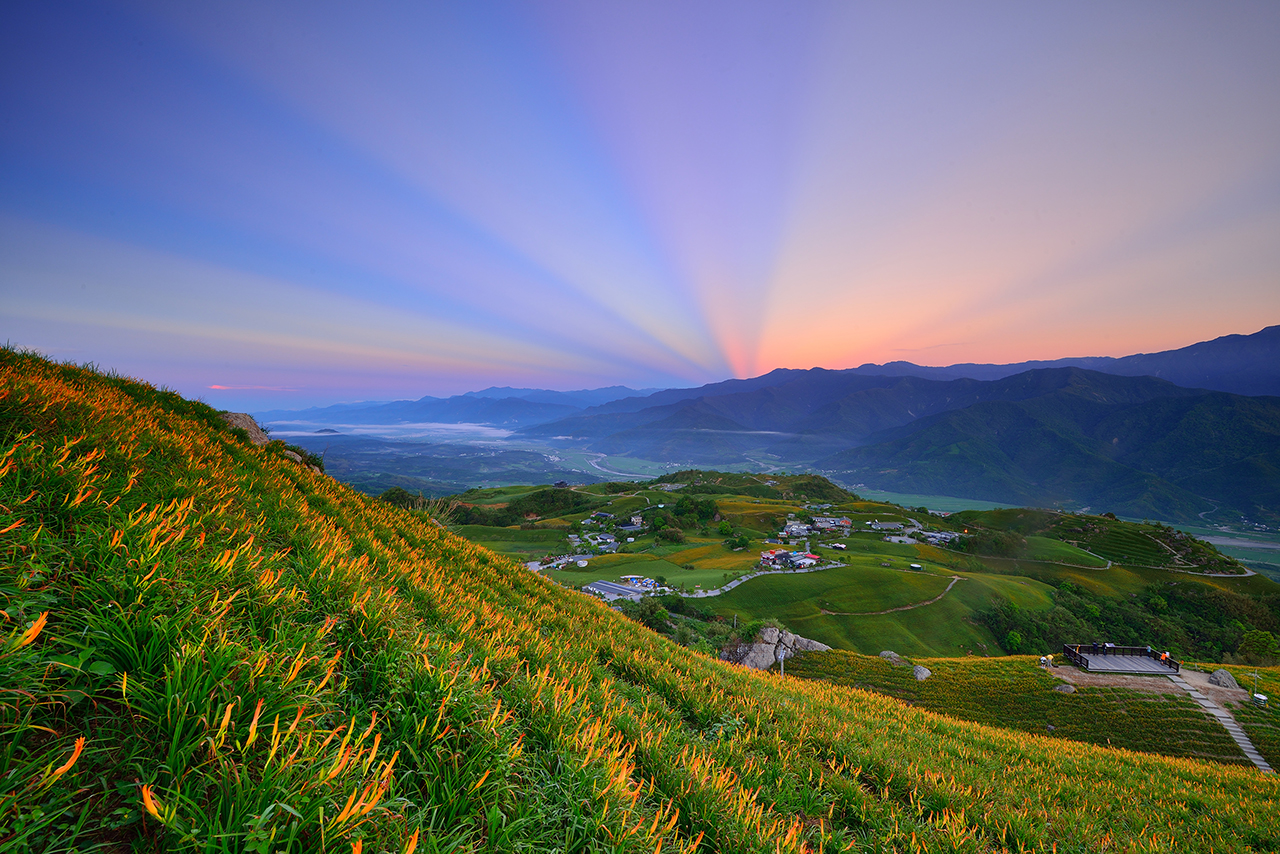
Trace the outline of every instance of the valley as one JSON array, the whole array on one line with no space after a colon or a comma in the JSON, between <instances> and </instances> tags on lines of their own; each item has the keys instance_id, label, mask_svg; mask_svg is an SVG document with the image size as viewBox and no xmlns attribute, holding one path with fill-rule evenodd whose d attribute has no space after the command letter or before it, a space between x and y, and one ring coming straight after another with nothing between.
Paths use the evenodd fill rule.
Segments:
<instances>
[{"instance_id":1,"label":"valley","mask_svg":"<svg viewBox=\"0 0 1280 854\"><path fill-rule=\"evenodd\" d=\"M394 485L433 496L460 491L459 487L565 480L577 483L656 476L685 467L777 473L814 472L864 494L946 497L924 503L944 509L1032 506L1245 530L1280 527L1280 397L1274 396L1272 364L1280 364L1280 327L1269 327L1249 336L1230 336L1179 350L1115 360L1084 359L1002 366L924 367L903 363L838 370L776 370L757 377L686 389L640 390L614 388L575 392L499 389L450 397L258 414L283 436L313 451L329 453L343 479L372 494ZM1149 366L1158 376L1137 375L1138 366Z\"/></svg>"}]
</instances>

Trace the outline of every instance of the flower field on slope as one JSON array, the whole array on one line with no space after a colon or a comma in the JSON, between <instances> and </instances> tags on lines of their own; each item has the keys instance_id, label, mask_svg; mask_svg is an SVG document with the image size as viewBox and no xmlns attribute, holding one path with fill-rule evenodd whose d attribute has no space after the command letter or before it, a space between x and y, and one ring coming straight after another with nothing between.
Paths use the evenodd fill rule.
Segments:
<instances>
[{"instance_id":1,"label":"flower field on slope","mask_svg":"<svg viewBox=\"0 0 1280 854\"><path fill-rule=\"evenodd\" d=\"M588 598L559 588L415 514L367 499L330 479L243 441L208 407L146 385L3 350L0 358L0 849L18 851L640 851L780 852L785 851L1275 851L1280 781L1250 769L1107 750L950 720L859 690L741 670L682 649Z\"/></svg>"},{"instance_id":2,"label":"flower field on slope","mask_svg":"<svg viewBox=\"0 0 1280 854\"><path fill-rule=\"evenodd\" d=\"M942 658L919 658L912 661L930 669L933 675L925 681L916 680L910 667L895 667L882 658L838 650L803 655L787 663L787 674L807 679L820 679L834 684L862 687L902 699L914 706L964 720L1094 744L1181 757L1207 758L1226 763L1245 765L1249 762L1224 728L1163 677L1146 677L1166 688L1168 693L1113 687L1080 686L1072 695L1052 690L1065 683L1037 664L1038 656Z\"/></svg>"}]
</instances>

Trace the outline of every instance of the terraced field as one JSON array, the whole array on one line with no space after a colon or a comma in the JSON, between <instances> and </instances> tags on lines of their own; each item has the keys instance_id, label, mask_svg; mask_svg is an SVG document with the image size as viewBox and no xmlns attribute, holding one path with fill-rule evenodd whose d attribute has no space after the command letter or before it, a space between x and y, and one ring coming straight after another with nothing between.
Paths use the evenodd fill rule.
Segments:
<instances>
[{"instance_id":1,"label":"terraced field","mask_svg":"<svg viewBox=\"0 0 1280 854\"><path fill-rule=\"evenodd\" d=\"M921 658L915 660L934 674L919 682L908 667L896 667L881 658L835 650L803 655L787 662L788 675L869 689L898 698L915 706L962 719L1051 737L1171 756L1203 758L1228 764L1248 765L1246 758L1225 730L1168 680L1150 676L1148 691L1122 687L1081 687L1073 694L1052 690L1066 683L1051 671L1038 667L1036 656L1013 656L995 660L976 658Z\"/></svg>"}]
</instances>

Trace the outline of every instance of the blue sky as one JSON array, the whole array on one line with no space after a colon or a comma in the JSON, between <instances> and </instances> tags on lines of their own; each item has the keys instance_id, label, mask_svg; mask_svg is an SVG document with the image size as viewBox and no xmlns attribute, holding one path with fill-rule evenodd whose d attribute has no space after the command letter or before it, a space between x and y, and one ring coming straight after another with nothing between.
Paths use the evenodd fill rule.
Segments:
<instances>
[{"instance_id":1,"label":"blue sky","mask_svg":"<svg viewBox=\"0 0 1280 854\"><path fill-rule=\"evenodd\" d=\"M785 367L842 367L900 359L932 364L1150 352L1280 322L1280 8L1276 3L462 3L49 3L9 8L0 38L0 334L9 342L136 375L231 409L451 394L492 385L554 387L690 385Z\"/></svg>"}]
</instances>

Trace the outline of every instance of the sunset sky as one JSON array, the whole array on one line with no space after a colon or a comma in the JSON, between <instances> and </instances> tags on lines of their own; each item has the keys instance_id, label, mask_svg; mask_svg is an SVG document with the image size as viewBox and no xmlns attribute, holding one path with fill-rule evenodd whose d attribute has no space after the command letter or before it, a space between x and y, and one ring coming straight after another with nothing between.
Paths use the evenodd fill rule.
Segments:
<instances>
[{"instance_id":1,"label":"sunset sky","mask_svg":"<svg viewBox=\"0 0 1280 854\"><path fill-rule=\"evenodd\" d=\"M0 338L62 359L95 363L237 410L459 393L492 385L562 388L693 385L785 367L842 367L901 359L929 365L1153 352L1280 323L1280 2L1154 3L586 2L219 2L8 4L0 41Z\"/></svg>"}]
</instances>

